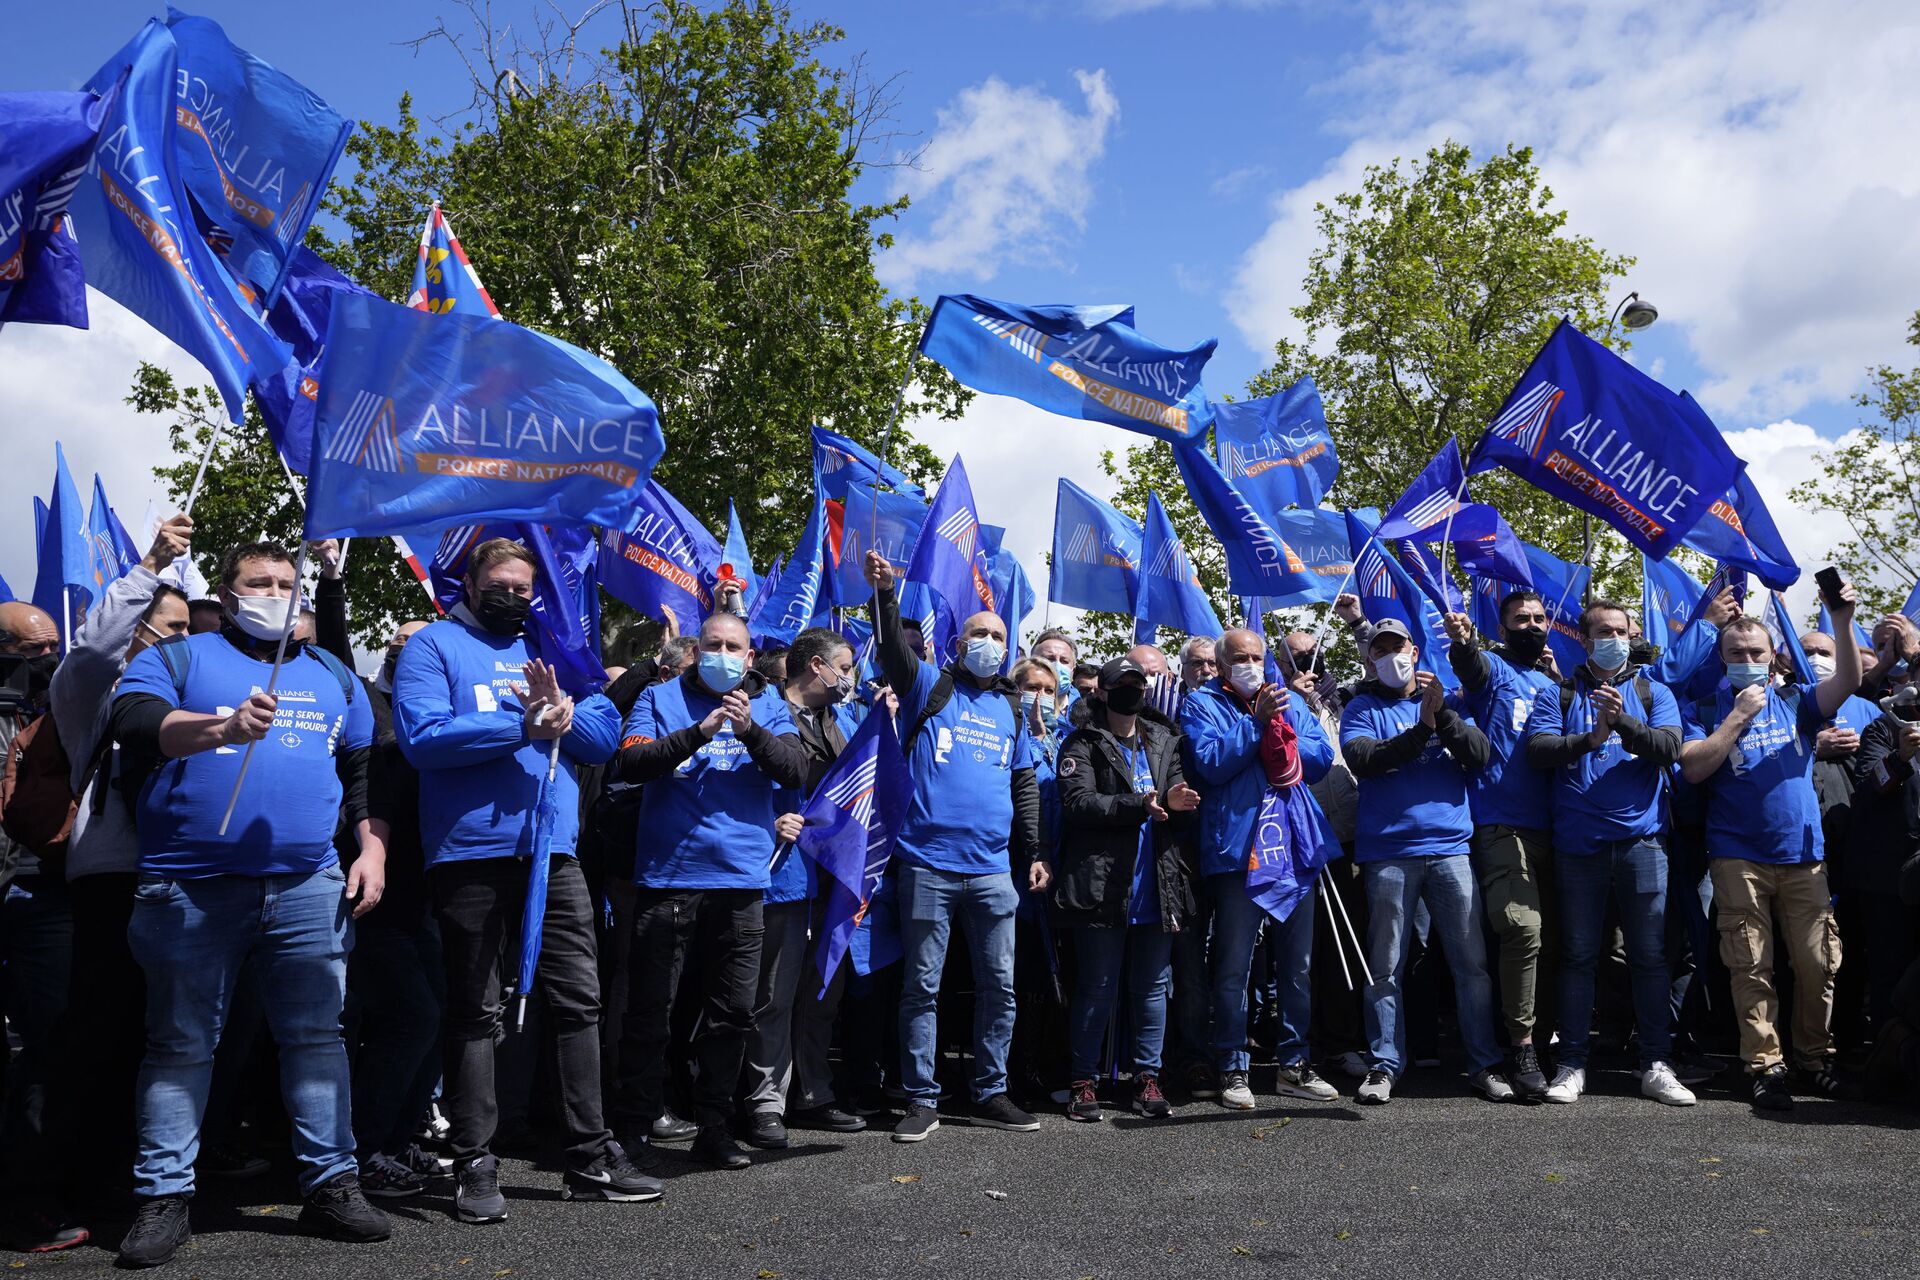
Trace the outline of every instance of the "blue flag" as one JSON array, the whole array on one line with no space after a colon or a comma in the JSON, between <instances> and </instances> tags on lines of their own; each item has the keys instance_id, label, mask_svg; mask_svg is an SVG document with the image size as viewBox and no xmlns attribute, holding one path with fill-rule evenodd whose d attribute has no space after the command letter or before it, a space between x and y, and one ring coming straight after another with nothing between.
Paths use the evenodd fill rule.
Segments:
<instances>
[{"instance_id":1,"label":"blue flag","mask_svg":"<svg viewBox=\"0 0 1920 1280\"><path fill-rule=\"evenodd\" d=\"M1445 528L1450 517L1456 529L1470 505L1465 501L1466 478L1456 439L1451 436L1409 485L1403 494L1384 515L1375 534L1389 540L1415 536Z\"/></svg>"},{"instance_id":2,"label":"blue flag","mask_svg":"<svg viewBox=\"0 0 1920 1280\"><path fill-rule=\"evenodd\" d=\"M86 527L93 600L101 599L107 587L138 565L141 555L124 526L107 501L102 481L96 472Z\"/></svg>"},{"instance_id":3,"label":"blue flag","mask_svg":"<svg viewBox=\"0 0 1920 1280\"><path fill-rule=\"evenodd\" d=\"M1213 407L1201 385L1201 371L1217 345L1212 338L1185 352L1162 347L1135 331L1131 306L1015 305L967 295L941 295L921 339L921 352L944 366L960 383L980 391L1011 396L1053 413L1117 426L1180 444L1202 440L1213 419Z\"/></svg>"},{"instance_id":4,"label":"blue flag","mask_svg":"<svg viewBox=\"0 0 1920 1280\"><path fill-rule=\"evenodd\" d=\"M95 583L87 533L86 513L65 459L63 447L56 440L56 473L43 533L39 541L37 570L32 603L58 622L63 640L70 644L78 623L84 619L94 597Z\"/></svg>"},{"instance_id":5,"label":"blue flag","mask_svg":"<svg viewBox=\"0 0 1920 1280\"><path fill-rule=\"evenodd\" d=\"M1707 609L1723 591L1732 590L1736 602L1744 607L1748 592L1747 572L1743 567L1722 563L1716 567L1715 573L1710 577L1687 620L1689 624L1704 617Z\"/></svg>"},{"instance_id":6,"label":"blue flag","mask_svg":"<svg viewBox=\"0 0 1920 1280\"><path fill-rule=\"evenodd\" d=\"M413 284L407 303L409 308L443 315L482 316L498 318L500 314L437 202L434 202L422 230Z\"/></svg>"},{"instance_id":7,"label":"blue flag","mask_svg":"<svg viewBox=\"0 0 1920 1280\"><path fill-rule=\"evenodd\" d=\"M1274 520L1288 507L1316 508L1336 480L1340 467L1317 387L1309 375L1276 394L1238 403L1214 402L1214 431L1218 462L1226 477L1264 514Z\"/></svg>"},{"instance_id":8,"label":"blue flag","mask_svg":"<svg viewBox=\"0 0 1920 1280\"><path fill-rule=\"evenodd\" d=\"M746 583L741 602L750 612L759 594L759 581L754 571L746 539L733 502L729 498L727 532L715 581L717 585L719 573L728 573Z\"/></svg>"},{"instance_id":9,"label":"blue flag","mask_svg":"<svg viewBox=\"0 0 1920 1280\"><path fill-rule=\"evenodd\" d=\"M1901 609L1902 614L1912 620L1920 623L1920 582L1916 584Z\"/></svg>"},{"instance_id":10,"label":"blue flag","mask_svg":"<svg viewBox=\"0 0 1920 1280\"><path fill-rule=\"evenodd\" d=\"M1785 652L1792 668L1795 682L1803 684L1818 683L1812 672L1798 632L1794 627L1779 591L1769 591L1764 621L1772 638L1776 653Z\"/></svg>"},{"instance_id":11,"label":"blue flag","mask_svg":"<svg viewBox=\"0 0 1920 1280\"><path fill-rule=\"evenodd\" d=\"M1419 649L1418 668L1433 673L1445 686L1458 687L1459 682L1446 659L1450 645L1438 612L1424 599L1420 589L1394 558L1386 553L1384 544L1368 530L1354 511L1348 510L1344 513L1354 558L1354 589L1366 619L1376 623L1391 617L1405 625ZM1368 654L1361 652L1362 664L1368 664Z\"/></svg>"},{"instance_id":12,"label":"blue flag","mask_svg":"<svg viewBox=\"0 0 1920 1280\"><path fill-rule=\"evenodd\" d=\"M883 466L875 454L849 437L815 426L812 428L813 464L817 484L828 499L844 501L849 483L875 484L884 483L896 491L925 501L923 488L912 482L900 469L889 464Z\"/></svg>"},{"instance_id":13,"label":"blue flag","mask_svg":"<svg viewBox=\"0 0 1920 1280\"><path fill-rule=\"evenodd\" d=\"M1141 525L1063 477L1058 483L1049 575L1049 600L1063 605L1132 616L1137 593L1144 535Z\"/></svg>"},{"instance_id":14,"label":"blue flag","mask_svg":"<svg viewBox=\"0 0 1920 1280\"><path fill-rule=\"evenodd\" d=\"M722 555L720 544L658 481L649 481L642 490L636 513L624 530L608 527L601 534L599 562L600 583L612 595L647 617L659 618L663 607L672 610L683 632L689 633L713 611L712 582Z\"/></svg>"},{"instance_id":15,"label":"blue flag","mask_svg":"<svg viewBox=\"0 0 1920 1280\"><path fill-rule=\"evenodd\" d=\"M1316 597L1322 588L1317 575L1304 564L1275 529L1227 479L1205 450L1174 448L1175 461L1200 512L1226 553L1230 591L1241 595L1270 598L1286 604Z\"/></svg>"},{"instance_id":16,"label":"blue flag","mask_svg":"<svg viewBox=\"0 0 1920 1280\"><path fill-rule=\"evenodd\" d=\"M0 577L0 603L12 602L16 598L10 586L3 577Z\"/></svg>"},{"instance_id":17,"label":"blue flag","mask_svg":"<svg viewBox=\"0 0 1920 1280\"><path fill-rule=\"evenodd\" d=\"M277 294L291 258L313 220L352 126L328 105L288 75L232 44L217 23L169 8L168 27L177 45L179 70L175 97L179 172L190 195L231 244L225 258L234 275L253 284L267 302Z\"/></svg>"},{"instance_id":18,"label":"blue flag","mask_svg":"<svg viewBox=\"0 0 1920 1280\"><path fill-rule=\"evenodd\" d=\"M1153 643L1160 624L1187 635L1218 636L1222 630L1219 618L1200 584L1189 557L1156 494L1150 490L1144 530L1141 576L1135 611L1135 643Z\"/></svg>"},{"instance_id":19,"label":"blue flag","mask_svg":"<svg viewBox=\"0 0 1920 1280\"><path fill-rule=\"evenodd\" d=\"M1823 599L1819 605L1818 629L1839 643L1840 637L1836 634L1830 612ZM1853 632L1857 646L1870 650L1874 648L1869 630L1856 619L1853 623Z\"/></svg>"},{"instance_id":20,"label":"blue flag","mask_svg":"<svg viewBox=\"0 0 1920 1280\"><path fill-rule=\"evenodd\" d=\"M755 646L761 645L765 638L790 645L802 629L824 623L829 607L825 588L827 576L827 513L823 494L816 488L812 508L794 551L778 575L770 571L751 619Z\"/></svg>"},{"instance_id":21,"label":"blue flag","mask_svg":"<svg viewBox=\"0 0 1920 1280\"><path fill-rule=\"evenodd\" d=\"M1587 660L1584 636L1579 624L1591 575L1589 566L1563 561L1533 544L1523 544L1532 578L1532 588L1541 596L1548 621L1548 643L1561 674L1566 677Z\"/></svg>"},{"instance_id":22,"label":"blue flag","mask_svg":"<svg viewBox=\"0 0 1920 1280\"><path fill-rule=\"evenodd\" d=\"M803 813L804 827L796 842L799 851L816 865L824 893L825 911L816 963L823 980L822 996L875 900L911 795L912 782L891 715L868 714L834 764L821 779Z\"/></svg>"},{"instance_id":23,"label":"blue flag","mask_svg":"<svg viewBox=\"0 0 1920 1280\"><path fill-rule=\"evenodd\" d=\"M1520 587L1532 586L1532 576L1525 546L1504 519L1490 506L1483 509L1489 513L1491 532L1477 536L1461 536L1457 531L1452 541L1456 563L1469 572Z\"/></svg>"},{"instance_id":24,"label":"blue flag","mask_svg":"<svg viewBox=\"0 0 1920 1280\"><path fill-rule=\"evenodd\" d=\"M982 525L983 535L993 530L995 535L987 539L988 550L987 563L989 582L995 602L995 608L1007 630L1008 648L1006 671L1010 673L1018 658L1020 629L1036 604L1036 596L1030 580L1016 556L999 544L1004 531L995 526Z\"/></svg>"},{"instance_id":25,"label":"blue flag","mask_svg":"<svg viewBox=\"0 0 1920 1280\"><path fill-rule=\"evenodd\" d=\"M338 295L328 329L325 378L321 384L307 515L308 537L359 535L443 528L492 519L627 527L639 509L647 480L665 450L657 413L648 397L600 358L545 335L488 317L427 315L364 295Z\"/></svg>"},{"instance_id":26,"label":"blue flag","mask_svg":"<svg viewBox=\"0 0 1920 1280\"><path fill-rule=\"evenodd\" d=\"M919 534L905 576L909 581L926 585L933 594L936 611L934 639L937 653L947 654L964 621L978 612L994 612L994 604L972 491L961 458L956 454L938 488Z\"/></svg>"},{"instance_id":27,"label":"blue flag","mask_svg":"<svg viewBox=\"0 0 1920 1280\"><path fill-rule=\"evenodd\" d=\"M538 567L527 627L528 642L535 656L554 666L561 688L577 698L600 689L608 678L599 660L597 616L597 586L581 570L582 556L589 565L596 544L588 529L517 522L474 525L447 530L439 540L429 572L436 601L444 611L463 600L464 580L472 550L492 538L505 537L520 543L534 554Z\"/></svg>"},{"instance_id":28,"label":"blue flag","mask_svg":"<svg viewBox=\"0 0 1920 1280\"><path fill-rule=\"evenodd\" d=\"M36 538L36 565L44 552L46 531L50 516L47 503L36 494L33 498L33 507Z\"/></svg>"},{"instance_id":29,"label":"blue flag","mask_svg":"<svg viewBox=\"0 0 1920 1280\"><path fill-rule=\"evenodd\" d=\"M1325 817L1304 782L1265 787L1247 868L1246 889L1252 900L1279 921L1285 921L1301 902L1309 898L1319 870L1341 853L1340 845Z\"/></svg>"},{"instance_id":30,"label":"blue flag","mask_svg":"<svg viewBox=\"0 0 1920 1280\"><path fill-rule=\"evenodd\" d=\"M257 408L275 446L293 472L304 476L310 472L314 414L317 407L320 369L334 297L343 293L375 296L303 246L295 246L281 289L266 317L269 328L290 347L292 358L282 369L252 381Z\"/></svg>"},{"instance_id":31,"label":"blue flag","mask_svg":"<svg viewBox=\"0 0 1920 1280\"><path fill-rule=\"evenodd\" d=\"M927 505L907 495L878 491L869 485L850 482L844 506L842 547L838 567L838 600L844 604L864 602L873 594L865 579L864 562L868 549L878 549L893 567L896 577L906 579L908 566L928 515ZM910 612L903 592L901 603L902 617L918 617Z\"/></svg>"},{"instance_id":32,"label":"blue flag","mask_svg":"<svg viewBox=\"0 0 1920 1280\"><path fill-rule=\"evenodd\" d=\"M1650 643L1670 647L1694 617L1704 589L1686 570L1672 560L1655 560L1643 554L1643 632Z\"/></svg>"},{"instance_id":33,"label":"blue flag","mask_svg":"<svg viewBox=\"0 0 1920 1280\"><path fill-rule=\"evenodd\" d=\"M1683 540L1683 544L1717 560L1749 570L1771 589L1783 590L1797 581L1802 572L1786 548L1772 517L1749 477L1742 473L1737 483L1720 499L1710 504L1706 515Z\"/></svg>"},{"instance_id":34,"label":"blue flag","mask_svg":"<svg viewBox=\"0 0 1920 1280\"><path fill-rule=\"evenodd\" d=\"M88 327L84 283L76 242L64 217L69 199L81 179L104 113L104 103L92 92L0 93L0 324L11 322L61 324L81 328Z\"/></svg>"},{"instance_id":35,"label":"blue flag","mask_svg":"<svg viewBox=\"0 0 1920 1280\"><path fill-rule=\"evenodd\" d=\"M84 262L86 282L123 305L196 358L212 376L232 420L242 419L248 380L276 374L291 359L287 348L267 330L255 305L216 254L195 222L193 197L178 162L183 150L176 118L181 68L175 36L156 19L96 73L87 87L109 98L90 164L69 205Z\"/></svg>"},{"instance_id":36,"label":"blue flag","mask_svg":"<svg viewBox=\"0 0 1920 1280\"><path fill-rule=\"evenodd\" d=\"M1466 601L1450 576L1443 579L1438 561L1429 550L1414 539L1403 539L1393 544L1399 562L1427 598L1443 612L1465 612Z\"/></svg>"},{"instance_id":37,"label":"blue flag","mask_svg":"<svg viewBox=\"0 0 1920 1280\"><path fill-rule=\"evenodd\" d=\"M1701 521L1714 501L1735 485L1745 467L1710 421L1691 403L1638 370L1563 320L1540 350L1477 445L1469 474L1502 465L1546 492L1607 521L1637 547L1657 558L1664 557Z\"/></svg>"}]
</instances>

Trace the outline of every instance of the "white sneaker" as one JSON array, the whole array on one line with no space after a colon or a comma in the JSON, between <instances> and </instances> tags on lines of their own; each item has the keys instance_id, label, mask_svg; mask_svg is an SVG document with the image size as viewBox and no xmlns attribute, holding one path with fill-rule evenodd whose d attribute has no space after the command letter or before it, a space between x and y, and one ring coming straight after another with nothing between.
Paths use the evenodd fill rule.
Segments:
<instances>
[{"instance_id":1,"label":"white sneaker","mask_svg":"<svg viewBox=\"0 0 1920 1280\"><path fill-rule=\"evenodd\" d=\"M1253 1110L1256 1105L1256 1099L1250 1088L1246 1071L1229 1071L1222 1074L1222 1086L1220 1102L1224 1108L1238 1110Z\"/></svg>"},{"instance_id":2,"label":"white sneaker","mask_svg":"<svg viewBox=\"0 0 1920 1280\"><path fill-rule=\"evenodd\" d=\"M1669 1106L1693 1106L1697 1100L1693 1092L1683 1085L1670 1064L1663 1061L1657 1061L1641 1076L1641 1091L1644 1096Z\"/></svg>"},{"instance_id":3,"label":"white sneaker","mask_svg":"<svg viewBox=\"0 0 1920 1280\"><path fill-rule=\"evenodd\" d=\"M1557 1071L1545 1094L1546 1101L1552 1103L1569 1104L1578 1100L1585 1091L1585 1069L1562 1066Z\"/></svg>"}]
</instances>

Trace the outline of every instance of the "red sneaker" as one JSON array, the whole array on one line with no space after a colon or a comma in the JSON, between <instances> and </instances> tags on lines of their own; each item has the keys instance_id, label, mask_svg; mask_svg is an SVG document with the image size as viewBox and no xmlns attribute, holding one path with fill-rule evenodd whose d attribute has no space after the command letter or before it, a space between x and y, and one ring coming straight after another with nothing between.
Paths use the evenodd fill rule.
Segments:
<instances>
[{"instance_id":1,"label":"red sneaker","mask_svg":"<svg viewBox=\"0 0 1920 1280\"><path fill-rule=\"evenodd\" d=\"M1094 1080L1076 1080L1070 1084L1070 1096L1066 1113L1070 1119L1085 1122L1098 1122L1103 1118Z\"/></svg>"},{"instance_id":2,"label":"red sneaker","mask_svg":"<svg viewBox=\"0 0 1920 1280\"><path fill-rule=\"evenodd\" d=\"M1170 1115L1171 1106L1162 1092L1156 1075L1144 1074L1136 1077L1134 1105L1142 1115L1153 1118L1161 1118Z\"/></svg>"}]
</instances>

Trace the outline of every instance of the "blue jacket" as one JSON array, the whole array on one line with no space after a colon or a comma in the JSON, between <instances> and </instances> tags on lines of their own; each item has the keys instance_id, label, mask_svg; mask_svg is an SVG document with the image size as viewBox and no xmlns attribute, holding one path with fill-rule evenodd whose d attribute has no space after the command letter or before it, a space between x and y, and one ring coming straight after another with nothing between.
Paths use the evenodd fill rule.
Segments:
<instances>
[{"instance_id":1,"label":"blue jacket","mask_svg":"<svg viewBox=\"0 0 1920 1280\"><path fill-rule=\"evenodd\" d=\"M1186 770L1201 796L1199 857L1202 876L1246 871L1255 825L1268 782L1259 754L1261 728L1242 699L1219 677L1188 694L1179 714L1183 732ZM1288 689L1284 714L1297 737L1305 784L1312 785L1325 777L1334 762L1334 749L1301 695Z\"/></svg>"}]
</instances>

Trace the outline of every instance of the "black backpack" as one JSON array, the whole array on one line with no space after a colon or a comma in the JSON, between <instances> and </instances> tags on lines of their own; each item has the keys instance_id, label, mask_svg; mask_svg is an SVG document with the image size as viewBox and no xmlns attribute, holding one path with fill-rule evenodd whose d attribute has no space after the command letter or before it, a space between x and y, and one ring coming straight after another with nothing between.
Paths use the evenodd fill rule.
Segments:
<instances>
[{"instance_id":1,"label":"black backpack","mask_svg":"<svg viewBox=\"0 0 1920 1280\"><path fill-rule=\"evenodd\" d=\"M942 669L919 715L902 742L903 753L910 756L917 740L927 725L951 700L955 687L955 678L951 670ZM1014 718L1014 734L1017 739L1024 727L1024 715L1019 691L1010 688L1000 690L1008 702Z\"/></svg>"}]
</instances>

